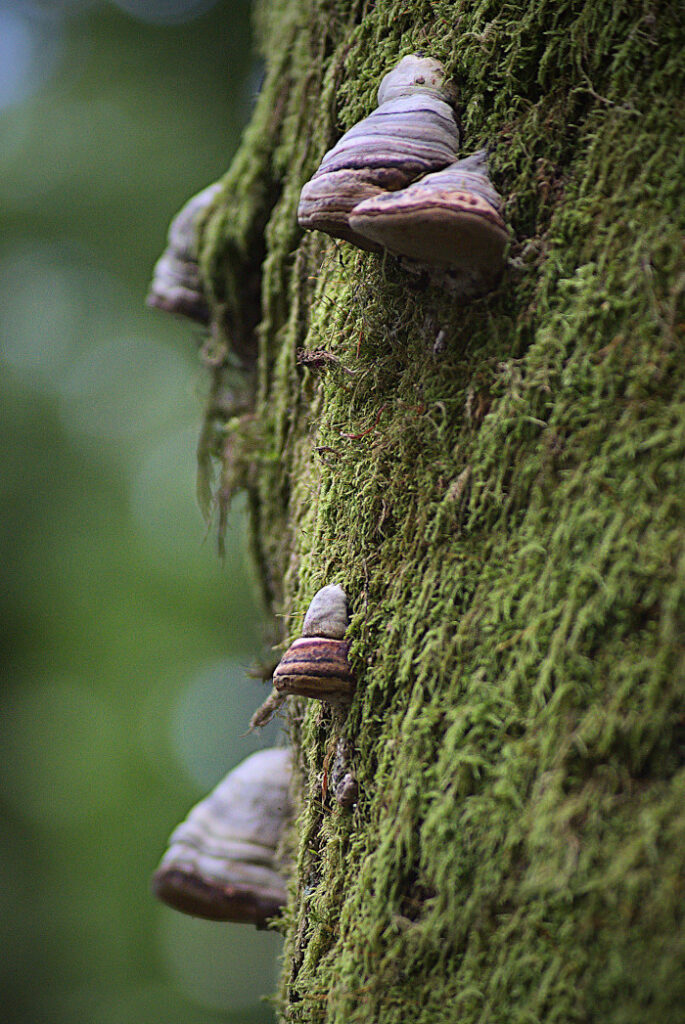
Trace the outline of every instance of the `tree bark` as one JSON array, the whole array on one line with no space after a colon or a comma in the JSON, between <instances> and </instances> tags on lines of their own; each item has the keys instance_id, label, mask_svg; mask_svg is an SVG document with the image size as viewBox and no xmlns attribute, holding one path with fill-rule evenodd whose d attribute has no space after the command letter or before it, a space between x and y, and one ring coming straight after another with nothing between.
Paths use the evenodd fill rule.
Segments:
<instances>
[{"instance_id":1,"label":"tree bark","mask_svg":"<svg viewBox=\"0 0 685 1024\"><path fill-rule=\"evenodd\" d=\"M608 1022L685 1021L683 898L685 782L683 464L685 433L682 339L682 42L676 5L640 0L522 0L521 4L435 0L267 0L258 17L266 80L221 197L202 230L201 260L221 352L202 450L223 459L221 503L240 485L248 492L255 555L268 604L281 619L284 642L297 635L308 601L324 582L342 583L352 603L351 658L359 685L348 715L294 700L290 717L303 794L280 1002L281 1019L296 1022ZM510 268L497 292L464 306L427 275L411 276L392 258L365 253L316 233L303 235L295 217L300 188L341 133L373 109L379 79L402 55L417 50L442 60L458 88L463 156L485 146L513 239ZM350 812L322 793L323 772L340 737L349 741L361 795ZM231 345L247 365L254 408L238 415L225 401ZM327 352L325 364L297 361L299 349Z\"/></svg>"}]
</instances>

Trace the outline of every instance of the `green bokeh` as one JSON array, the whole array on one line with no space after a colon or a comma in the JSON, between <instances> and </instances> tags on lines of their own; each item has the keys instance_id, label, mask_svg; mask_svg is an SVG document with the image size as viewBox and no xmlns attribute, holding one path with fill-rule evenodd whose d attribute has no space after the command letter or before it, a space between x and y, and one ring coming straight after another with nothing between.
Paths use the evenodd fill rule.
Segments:
<instances>
[{"instance_id":1,"label":"green bokeh","mask_svg":"<svg viewBox=\"0 0 685 1024\"><path fill-rule=\"evenodd\" d=\"M245 737L246 723L264 692L245 672L265 650L265 627L251 582L240 507L234 510L223 566L194 503L194 448L201 418L203 379L196 357L197 331L144 308L146 287L172 215L189 196L225 171L247 118L260 75L251 58L248 2L205 3L197 17L175 24L151 23L109 3L0 4L0 48L7 67L27 57L22 40L34 41L15 96L0 88L0 186L4 225L0 242L0 488L3 643L0 806L0 974L4 1021L105 1024L272 1020L272 1011L259 997L274 990L278 937L248 928L193 921L153 903L148 882L170 829L226 770L273 737Z\"/></svg>"}]
</instances>

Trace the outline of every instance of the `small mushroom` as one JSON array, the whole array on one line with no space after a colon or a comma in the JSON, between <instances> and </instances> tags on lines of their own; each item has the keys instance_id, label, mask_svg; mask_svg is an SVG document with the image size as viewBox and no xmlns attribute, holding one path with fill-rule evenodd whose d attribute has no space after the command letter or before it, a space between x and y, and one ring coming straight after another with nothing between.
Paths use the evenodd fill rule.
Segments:
<instances>
[{"instance_id":1,"label":"small mushroom","mask_svg":"<svg viewBox=\"0 0 685 1024\"><path fill-rule=\"evenodd\" d=\"M452 106L453 92L445 81L443 65L431 58L410 55L405 57L383 79L378 91L378 107L367 117L352 127L324 157L312 178L302 189L298 211L298 221L305 230L317 229L349 241L363 249L377 251L379 246L368 237L359 235L349 225L349 212L361 201L389 190L401 189L421 175L448 165L457 157L458 131Z\"/></svg>"},{"instance_id":2,"label":"small mushroom","mask_svg":"<svg viewBox=\"0 0 685 1024\"><path fill-rule=\"evenodd\" d=\"M402 190L373 197L358 204L350 214L350 223L356 233L394 254L453 272L465 291L471 294L481 294L490 290L497 284L505 265L505 251L510 234L500 214L501 201L489 178L486 152L482 150L438 172L430 174Z\"/></svg>"},{"instance_id":3,"label":"small mushroom","mask_svg":"<svg viewBox=\"0 0 685 1024\"><path fill-rule=\"evenodd\" d=\"M302 632L302 637L324 637L342 640L349 625L347 598L343 588L338 585L326 585L315 594L304 617Z\"/></svg>"},{"instance_id":4,"label":"small mushroom","mask_svg":"<svg viewBox=\"0 0 685 1024\"><path fill-rule=\"evenodd\" d=\"M316 593L305 616L302 636L293 643L284 654L274 673L273 683L277 693L294 694L327 701L331 703L341 703L350 699L354 690L354 679L348 660L349 643L343 639L349 623L346 594L340 586L328 585Z\"/></svg>"},{"instance_id":5,"label":"small mushroom","mask_svg":"<svg viewBox=\"0 0 685 1024\"><path fill-rule=\"evenodd\" d=\"M171 835L168 848L153 876L152 887L154 894L169 906L186 914L209 919L253 924L260 928L284 906L287 897L286 883L276 864L277 848L285 825L292 811L289 793L292 759L291 750L276 748L253 753L228 774L208 796L195 806Z\"/></svg>"},{"instance_id":6,"label":"small mushroom","mask_svg":"<svg viewBox=\"0 0 685 1024\"><path fill-rule=\"evenodd\" d=\"M198 243L197 230L201 219L223 187L220 182L216 182L201 191L186 203L172 221L169 228L166 248L154 268L152 280L146 301L149 306L189 318L205 326L210 322L210 312L204 291L198 261Z\"/></svg>"}]
</instances>

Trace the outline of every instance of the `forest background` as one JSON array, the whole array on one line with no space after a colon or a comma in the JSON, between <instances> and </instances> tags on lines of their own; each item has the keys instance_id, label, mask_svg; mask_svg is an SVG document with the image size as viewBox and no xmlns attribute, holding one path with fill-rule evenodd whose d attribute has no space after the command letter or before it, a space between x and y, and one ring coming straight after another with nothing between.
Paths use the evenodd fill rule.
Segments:
<instances>
[{"instance_id":1,"label":"forest background","mask_svg":"<svg viewBox=\"0 0 685 1024\"><path fill-rule=\"evenodd\" d=\"M244 736L249 715L262 699L261 687L246 671L265 650L264 622L247 566L243 508L235 504L223 565L206 531L194 498L195 455L204 386L192 331L143 305L151 269L164 244L168 221L188 196L225 172L254 103L262 74L253 56L249 3L145 2L0 2L0 188L3 228L0 250L0 374L3 657L0 802L0 975L6 1024L125 1024L130 1021L206 1024L211 1021L267 1022L274 1013L259 997L276 989L277 935L190 920L153 902L148 881L171 828L225 771L270 738Z\"/></svg>"}]
</instances>

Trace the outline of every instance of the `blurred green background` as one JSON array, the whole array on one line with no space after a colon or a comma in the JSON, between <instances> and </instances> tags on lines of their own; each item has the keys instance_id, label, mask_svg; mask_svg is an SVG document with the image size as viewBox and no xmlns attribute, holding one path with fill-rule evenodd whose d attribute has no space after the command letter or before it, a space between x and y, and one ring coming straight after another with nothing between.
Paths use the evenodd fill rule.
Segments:
<instances>
[{"instance_id":1,"label":"blurred green background","mask_svg":"<svg viewBox=\"0 0 685 1024\"><path fill-rule=\"evenodd\" d=\"M274 991L280 939L251 928L194 921L154 903L148 881L173 826L227 770L276 735L245 736L246 722L266 691L245 672L265 650L265 625L250 577L241 508L232 512L225 563L220 563L194 502L194 451L202 413L203 375L196 358L198 332L143 305L152 266L162 250L168 222L184 201L227 169L258 89L260 71L252 59L248 0L219 3L167 0L108 2L0 2L0 149L3 228L0 244L0 372L3 660L0 803L0 962L3 1022L106 1024L273 1020L273 1010L259 998Z\"/></svg>"}]
</instances>

